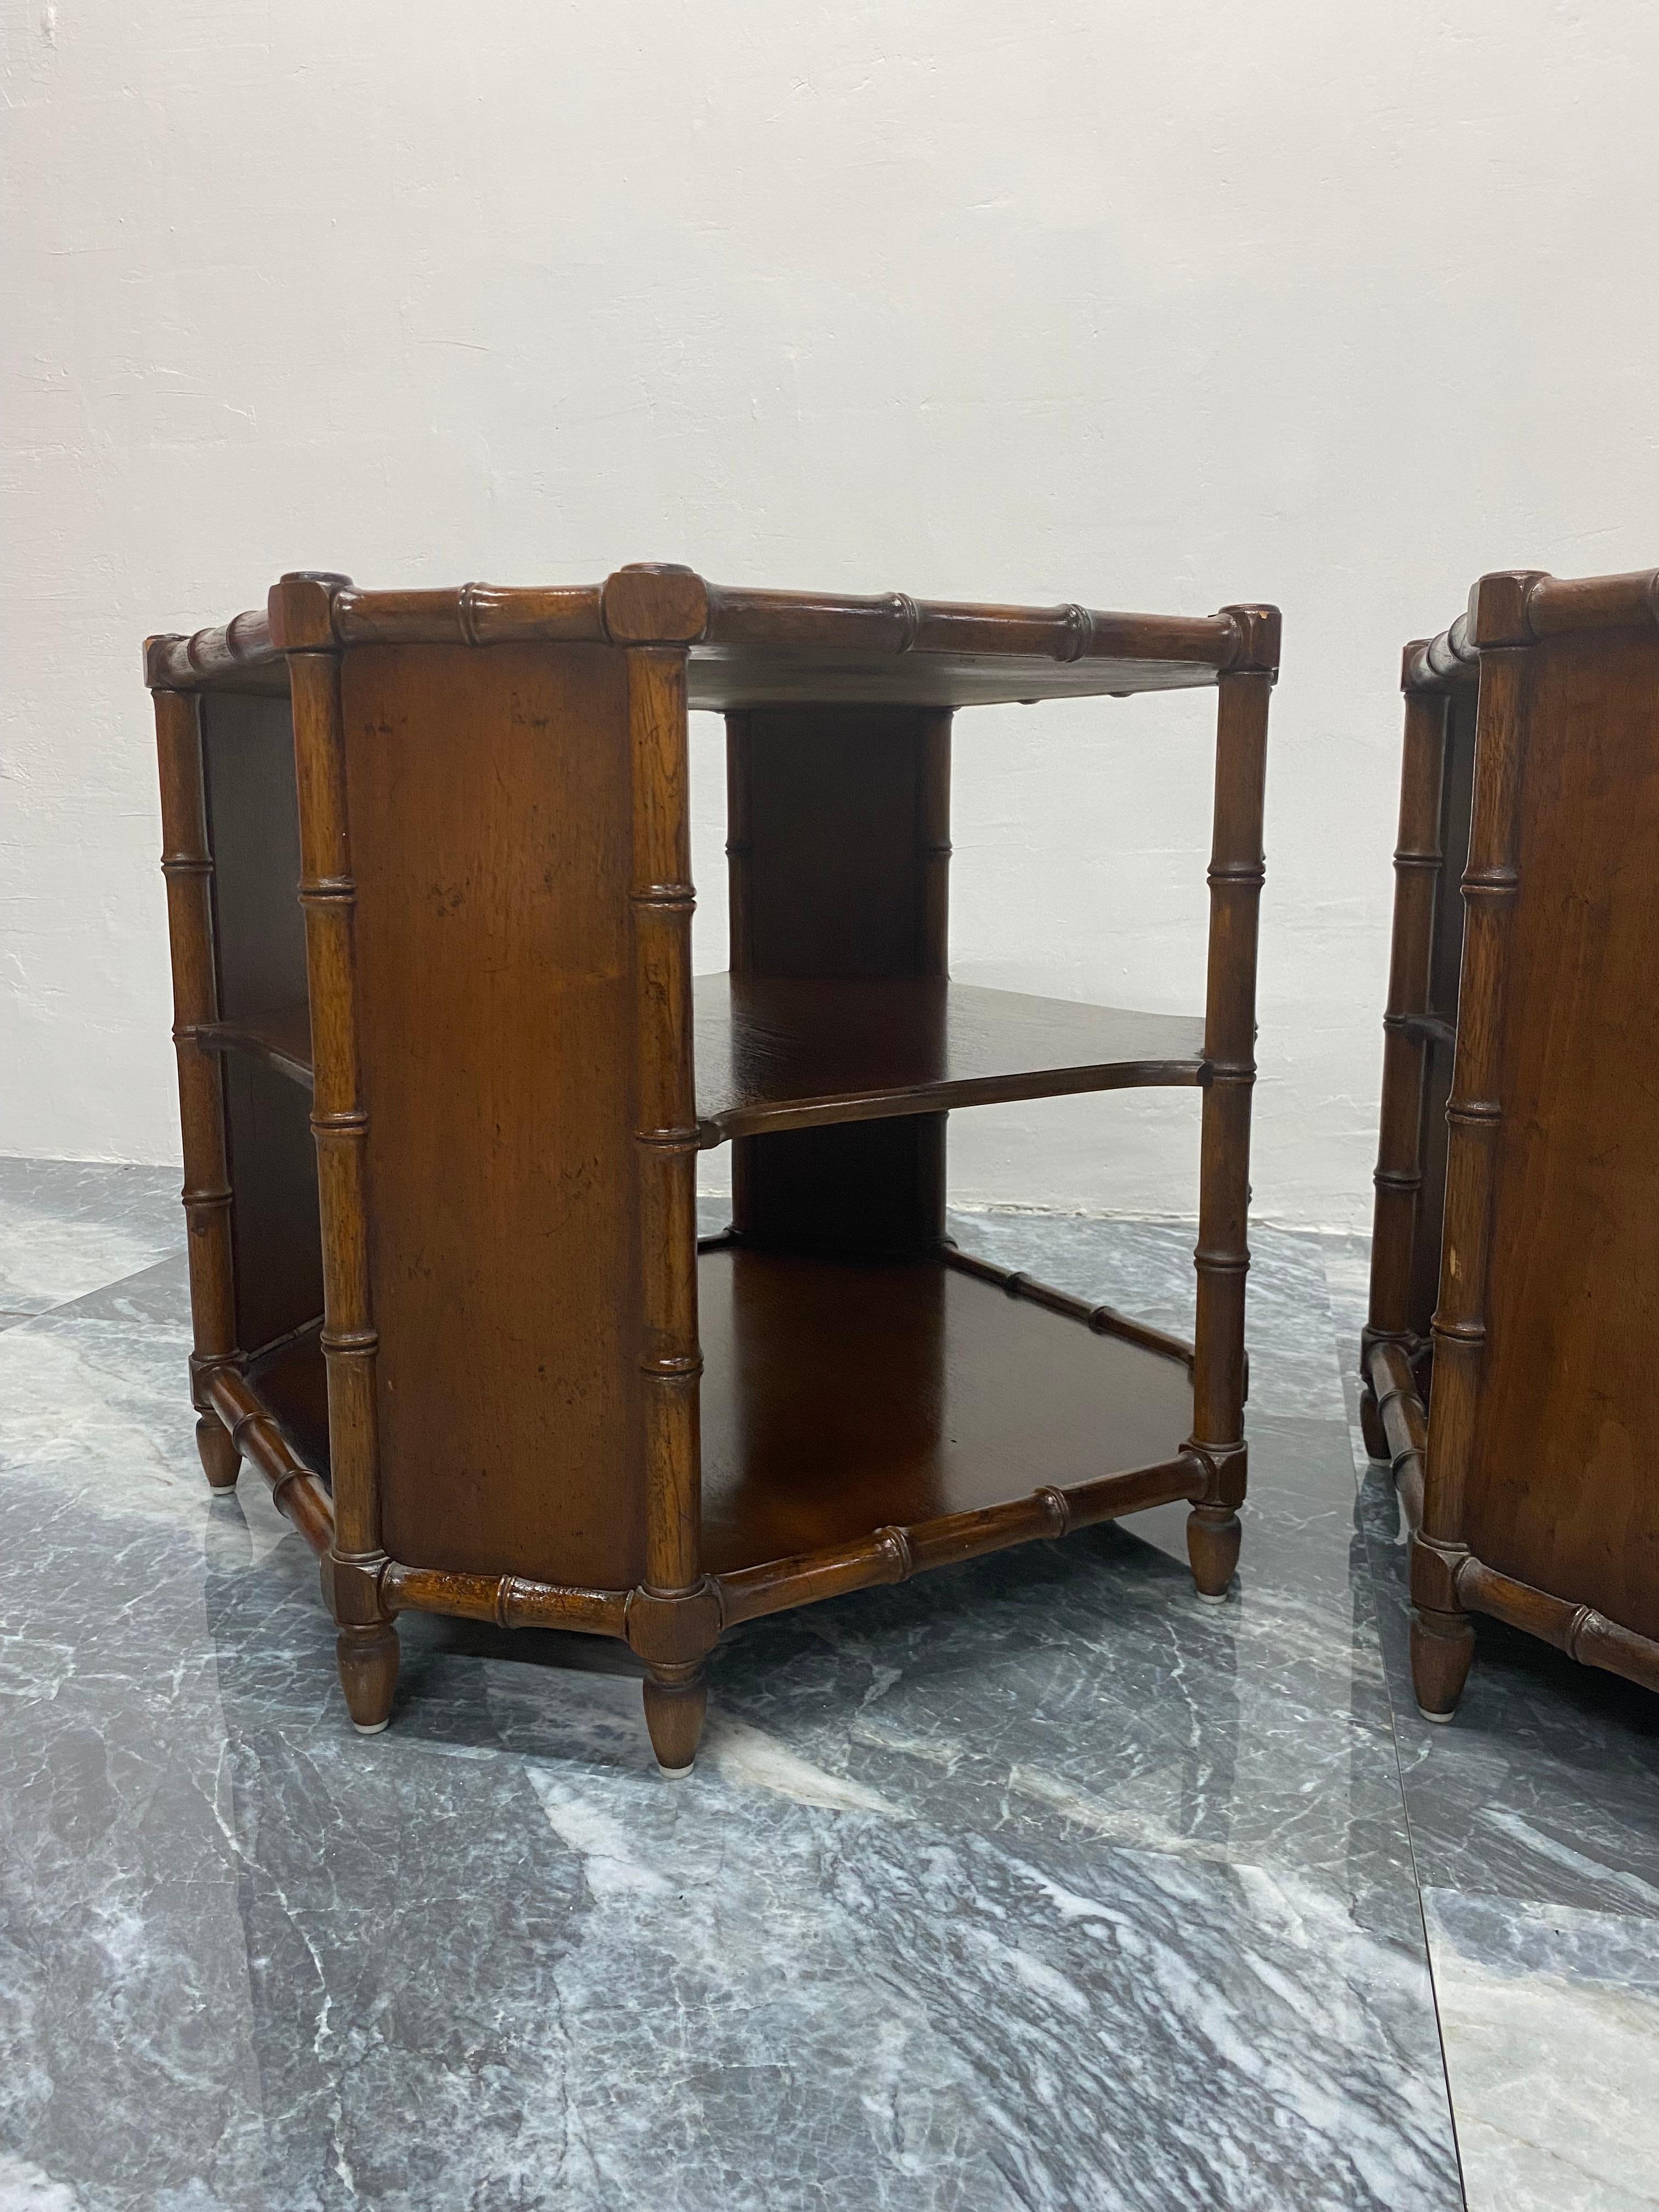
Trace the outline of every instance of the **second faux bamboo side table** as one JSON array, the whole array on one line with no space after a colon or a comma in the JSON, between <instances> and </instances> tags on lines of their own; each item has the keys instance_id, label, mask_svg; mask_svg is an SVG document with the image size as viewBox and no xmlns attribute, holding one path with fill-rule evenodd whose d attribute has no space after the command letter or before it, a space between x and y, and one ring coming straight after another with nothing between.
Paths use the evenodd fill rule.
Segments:
<instances>
[{"instance_id":1,"label":"second faux bamboo side table","mask_svg":"<svg viewBox=\"0 0 1659 2212\"><path fill-rule=\"evenodd\" d=\"M1240 1547L1249 1144L1265 744L1279 620L1269 606L1168 617L720 589L684 568L641 565L595 586L374 593L324 573L284 576L263 615L146 646L160 747L202 1461L219 1488L249 1459L319 1557L348 1709L361 1730L386 1726L396 1687L398 1613L412 1609L622 1638L643 1662L646 1717L659 1763L684 1771L702 1732L706 1656L725 1629L754 1617L1181 1498L1189 1501L1188 1552L1200 1594L1224 1597ZM1203 1020L1072 1004L951 983L946 968L950 726L962 707L1205 685L1219 694L1207 1003ZM1154 1085L1203 1091L1194 1345L958 1253L944 1233L945 1114L978 1103ZM728 726L731 974L691 976L687 713L720 709ZM696 1152L733 1144L732 1230L697 1239Z\"/></svg>"},{"instance_id":2,"label":"second faux bamboo side table","mask_svg":"<svg viewBox=\"0 0 1659 2212\"><path fill-rule=\"evenodd\" d=\"M1659 1400L1654 1381L1659 1096L1652 1074L1659 1025L1659 570L1577 580L1521 570L1485 575L1447 631L1405 648L1406 730L1368 1325L1361 1343L1362 1413L1369 1450L1391 1461L1411 1537L1412 1669L1419 1710L1432 1722L1453 1718L1475 1649L1472 1613L1487 1614L1650 1689L1659 1690Z\"/></svg>"}]
</instances>

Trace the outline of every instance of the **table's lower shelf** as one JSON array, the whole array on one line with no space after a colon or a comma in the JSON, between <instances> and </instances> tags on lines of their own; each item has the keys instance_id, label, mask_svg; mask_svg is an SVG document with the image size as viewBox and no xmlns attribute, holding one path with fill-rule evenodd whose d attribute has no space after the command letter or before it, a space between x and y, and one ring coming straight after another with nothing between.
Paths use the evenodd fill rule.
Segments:
<instances>
[{"instance_id":1,"label":"table's lower shelf","mask_svg":"<svg viewBox=\"0 0 1659 2212\"><path fill-rule=\"evenodd\" d=\"M1174 1459L1192 1427L1191 1382L1183 1360L1085 1327L941 1262L867 1264L726 1249L704 1253L699 1264L704 1567L717 1575L856 1540L884 1525L913 1526Z\"/></svg>"},{"instance_id":2,"label":"table's lower shelf","mask_svg":"<svg viewBox=\"0 0 1659 2212\"><path fill-rule=\"evenodd\" d=\"M883 1528L914 1528L1175 1461L1192 1425L1189 1355L1113 1333L1124 1323L1101 1308L1091 1328L1082 1304L1039 1291L1074 1316L1009 1291L976 1261L861 1262L721 1246L699 1255L703 1567L716 1576L859 1543ZM248 1380L306 1461L326 1474L326 1390L321 1348L313 1328L253 1361Z\"/></svg>"}]
</instances>

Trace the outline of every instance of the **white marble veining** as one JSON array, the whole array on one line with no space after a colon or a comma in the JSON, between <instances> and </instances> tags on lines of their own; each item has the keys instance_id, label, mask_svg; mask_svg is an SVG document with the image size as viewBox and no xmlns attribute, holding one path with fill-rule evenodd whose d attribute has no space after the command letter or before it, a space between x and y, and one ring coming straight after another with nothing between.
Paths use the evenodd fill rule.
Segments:
<instances>
[{"instance_id":1,"label":"white marble veining","mask_svg":"<svg viewBox=\"0 0 1659 2212\"><path fill-rule=\"evenodd\" d=\"M1423 1893L1469 2212L1650 2212L1659 2204L1659 1922L1429 1888Z\"/></svg>"},{"instance_id":2,"label":"white marble veining","mask_svg":"<svg viewBox=\"0 0 1659 2212\"><path fill-rule=\"evenodd\" d=\"M1431 1774L1398 1711L1398 1570L1368 1491L1357 1516L1338 1367L1316 1243L1260 1234L1251 1304L1253 1489L1237 1592L1218 1609L1193 1599L1176 1509L748 1626L715 1654L707 1746L693 1777L671 1786L653 1770L628 1655L606 1643L410 1620L394 1727L369 1742L346 1727L313 1564L254 1480L210 1498L192 1449L182 1261L153 1255L0 1333L0 2212L335 2212L660 2204L678 2212L1178 2208L1457 2208L1447 2061L1470 2175L1516 2157L1501 2075L1502 1984L1523 1990L1535 2039L1553 2002L1650 2007L1634 1939L1551 1937L1470 1917L1477 1814L1516 1880L1577 1849L1608 1927L1659 1927L1640 1901L1652 1867L1618 1847L1640 1812L1644 1744L1611 1711L1590 1748L1615 1774L1614 1813L1569 1835L1560 1817L1582 1724L1547 1733L1495 1665L1509 1753L1448 1754L1447 1881L1428 1913L1436 1970L1462 1978L1443 2056L1406 1809ZM1189 1327L1189 1227L959 1217L961 1240L1174 1328ZM1561 2160L1589 2089L1567 2083L1553 2104ZM1528 1794L1526 1744L1543 1740L1546 1782ZM1605 2099L1597 2122L1619 2142L1627 2108Z\"/></svg>"},{"instance_id":3,"label":"white marble veining","mask_svg":"<svg viewBox=\"0 0 1659 2212\"><path fill-rule=\"evenodd\" d=\"M180 1244L179 1173L174 1169L62 1162L25 1161L0 1157L0 1328L107 1285L159 1260Z\"/></svg>"}]
</instances>

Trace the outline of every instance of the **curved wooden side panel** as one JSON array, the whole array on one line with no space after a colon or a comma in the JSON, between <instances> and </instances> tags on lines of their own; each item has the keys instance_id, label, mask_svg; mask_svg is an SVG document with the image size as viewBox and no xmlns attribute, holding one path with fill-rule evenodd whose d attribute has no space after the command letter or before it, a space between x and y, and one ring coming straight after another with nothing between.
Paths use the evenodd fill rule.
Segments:
<instances>
[{"instance_id":1,"label":"curved wooden side panel","mask_svg":"<svg viewBox=\"0 0 1659 2212\"><path fill-rule=\"evenodd\" d=\"M342 708L352 851L362 1091L372 1194L364 1249L380 1342L375 1376L382 1545L394 1558L460 1574L508 1574L555 1584L622 1588L644 1579L642 1234L639 1200L639 1032L630 901L635 838L627 659L604 644L353 646L342 655Z\"/></svg>"},{"instance_id":2,"label":"curved wooden side panel","mask_svg":"<svg viewBox=\"0 0 1659 2212\"><path fill-rule=\"evenodd\" d=\"M1456 1533L1489 1570L1588 1607L1638 1636L1659 1640L1659 1395L1653 1368L1659 1329L1659 630L1563 631L1533 647L1527 755L1512 855L1520 885L1507 935L1510 1017L1480 1095L1503 1108L1492 1136L1492 1261L1474 1436L1463 1476Z\"/></svg>"}]
</instances>

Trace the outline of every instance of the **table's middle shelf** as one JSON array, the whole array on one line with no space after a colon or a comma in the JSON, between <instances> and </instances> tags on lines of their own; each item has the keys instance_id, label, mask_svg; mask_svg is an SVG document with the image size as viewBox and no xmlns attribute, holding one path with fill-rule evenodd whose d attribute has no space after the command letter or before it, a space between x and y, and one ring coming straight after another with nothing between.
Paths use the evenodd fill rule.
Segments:
<instances>
[{"instance_id":1,"label":"table's middle shelf","mask_svg":"<svg viewBox=\"0 0 1659 2212\"><path fill-rule=\"evenodd\" d=\"M739 1136L1016 1100L1134 1087L1197 1085L1203 1079L1202 1018L1115 1009L929 978L803 981L720 974L695 978L696 1105L701 1139L706 1148ZM309 1022L304 1005L212 1025L203 1037L210 1048L248 1051L307 1088L312 1081Z\"/></svg>"}]
</instances>

